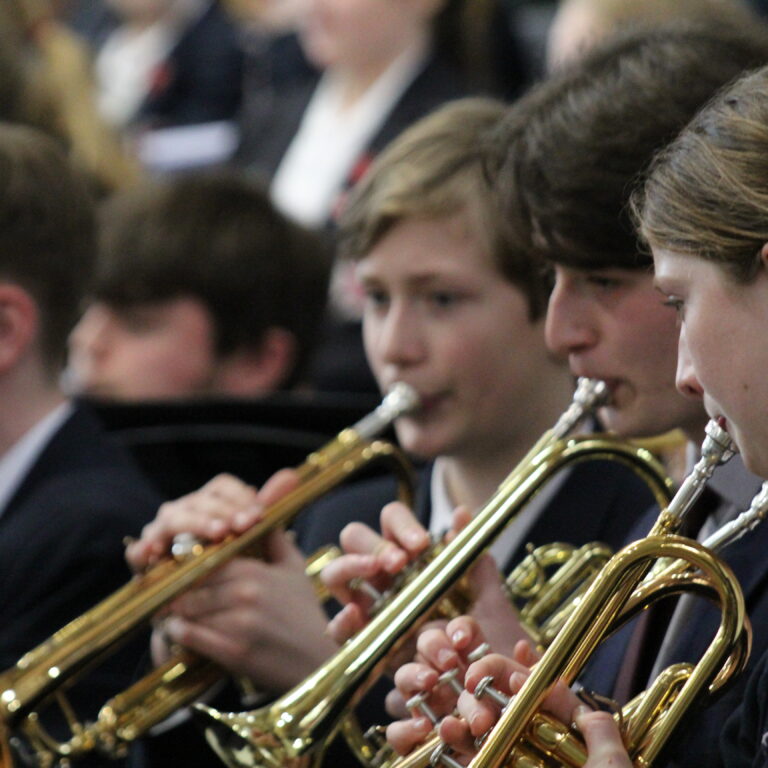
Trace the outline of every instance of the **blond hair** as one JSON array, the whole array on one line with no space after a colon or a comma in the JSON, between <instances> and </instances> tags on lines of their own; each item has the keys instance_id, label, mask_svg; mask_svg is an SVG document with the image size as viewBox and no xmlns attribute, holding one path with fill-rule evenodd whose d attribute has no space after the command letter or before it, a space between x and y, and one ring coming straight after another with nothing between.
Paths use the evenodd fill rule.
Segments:
<instances>
[{"instance_id":1,"label":"blond hair","mask_svg":"<svg viewBox=\"0 0 768 768\"><path fill-rule=\"evenodd\" d=\"M356 187L340 219L339 242L339 257L355 260L363 259L390 230L403 220L421 218L441 218L463 214L474 217L479 235L502 276L520 288L527 297L532 319L539 318L545 309L549 287L544 277L508 236L488 172L487 153L491 138L508 109L502 102L486 98L467 98L450 102L408 128L377 158L368 173Z\"/></svg>"}]
</instances>

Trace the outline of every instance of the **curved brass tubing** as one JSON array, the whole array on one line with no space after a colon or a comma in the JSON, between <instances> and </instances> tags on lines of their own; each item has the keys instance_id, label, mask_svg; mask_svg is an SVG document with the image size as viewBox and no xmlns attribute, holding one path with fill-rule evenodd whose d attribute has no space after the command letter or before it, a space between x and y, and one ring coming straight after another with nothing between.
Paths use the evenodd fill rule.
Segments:
<instances>
[{"instance_id":1,"label":"curved brass tubing","mask_svg":"<svg viewBox=\"0 0 768 768\"><path fill-rule=\"evenodd\" d=\"M585 414L587 406L572 407L553 429L546 433L500 486L495 495L467 526L391 598L390 602L325 664L302 683L267 707L244 713L222 713L200 705L196 706L211 746L229 767L307 766L320 761L323 750L349 713L386 665L388 657L430 616L437 605L503 529L557 471L576 462L592 459L612 459L627 463L644 476L663 505L669 497L670 487L663 471L646 449L603 436L566 437Z\"/></svg>"},{"instance_id":2,"label":"curved brass tubing","mask_svg":"<svg viewBox=\"0 0 768 768\"><path fill-rule=\"evenodd\" d=\"M142 576L136 578L19 659L16 665L0 674L0 726L10 735L24 740L41 768L55 765L60 758L71 759L96 750L113 758L123 755L128 744L181 707L194 700L224 674L222 670L188 652L182 652L104 705L94 723L79 723L63 696L63 690L96 660L102 658L166 604L236 556L254 553L266 534L290 523L301 509L372 462L383 461L392 466L402 488L412 489L411 465L393 444L371 439L390 425L397 417L418 407L418 396L408 385L395 385L377 409L307 458L297 470L301 484L267 509L262 520L241 535L228 537L220 543L193 546L191 553L178 560L166 559ZM72 728L71 740L57 742L42 728L36 708L54 698L59 702Z\"/></svg>"}]
</instances>

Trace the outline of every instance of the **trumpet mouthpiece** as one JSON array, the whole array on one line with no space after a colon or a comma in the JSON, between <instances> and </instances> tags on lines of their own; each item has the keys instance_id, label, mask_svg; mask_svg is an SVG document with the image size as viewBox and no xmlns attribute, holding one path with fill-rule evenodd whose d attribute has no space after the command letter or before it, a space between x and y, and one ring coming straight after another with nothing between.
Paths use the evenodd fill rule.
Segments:
<instances>
[{"instance_id":1,"label":"trumpet mouthpiece","mask_svg":"<svg viewBox=\"0 0 768 768\"><path fill-rule=\"evenodd\" d=\"M398 417L414 411L420 406L420 398L416 390L411 386L403 382L398 382L393 385L380 404L373 412L359 421L353 428L363 439L370 439L379 434L394 422Z\"/></svg>"},{"instance_id":2,"label":"trumpet mouthpiece","mask_svg":"<svg viewBox=\"0 0 768 768\"><path fill-rule=\"evenodd\" d=\"M420 397L415 388L404 382L396 382L390 389L382 403L382 407L390 408L397 412L395 418L400 415L414 411L420 406Z\"/></svg>"},{"instance_id":3,"label":"trumpet mouthpiece","mask_svg":"<svg viewBox=\"0 0 768 768\"><path fill-rule=\"evenodd\" d=\"M712 455L718 459L720 463L725 463L737 453L737 449L729 433L716 420L710 420L707 424L705 430L706 437L702 446L702 455Z\"/></svg>"}]
</instances>

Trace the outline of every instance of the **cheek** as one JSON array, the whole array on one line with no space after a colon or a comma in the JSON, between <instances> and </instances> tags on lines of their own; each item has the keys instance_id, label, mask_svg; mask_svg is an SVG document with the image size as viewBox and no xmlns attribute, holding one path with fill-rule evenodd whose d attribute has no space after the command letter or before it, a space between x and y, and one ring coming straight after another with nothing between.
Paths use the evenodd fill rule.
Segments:
<instances>
[{"instance_id":1,"label":"cheek","mask_svg":"<svg viewBox=\"0 0 768 768\"><path fill-rule=\"evenodd\" d=\"M634 343L618 344L616 354L633 367L638 380L655 381L658 386L652 389L670 387L676 390L676 379L678 352L678 331L673 318L668 322L659 322L638 328L634 338Z\"/></svg>"},{"instance_id":2,"label":"cheek","mask_svg":"<svg viewBox=\"0 0 768 768\"><path fill-rule=\"evenodd\" d=\"M743 363L750 356L745 356L742 349L736 356L731 353L738 348L731 342L717 337L710 332L703 332L695 323L687 323L685 330L685 343L689 368L695 375L705 394L719 399L724 398L725 402L730 401L740 388L735 384L742 379Z\"/></svg>"},{"instance_id":3,"label":"cheek","mask_svg":"<svg viewBox=\"0 0 768 768\"><path fill-rule=\"evenodd\" d=\"M430 356L434 366L445 376L465 386L477 386L477 381L484 381L487 385L489 380L494 380L498 372L499 365L487 336L475 333L470 327L457 325L447 332L432 335L430 348Z\"/></svg>"},{"instance_id":4,"label":"cheek","mask_svg":"<svg viewBox=\"0 0 768 768\"><path fill-rule=\"evenodd\" d=\"M157 381L174 382L180 384L195 383L212 367L212 354L205 340L179 337L169 335L156 337L152 342L147 342L131 356L136 368L134 375L144 375Z\"/></svg>"},{"instance_id":5,"label":"cheek","mask_svg":"<svg viewBox=\"0 0 768 768\"><path fill-rule=\"evenodd\" d=\"M383 363L381 358L380 349L380 327L376 321L366 316L363 321L362 329L362 333L364 352L369 365L378 381Z\"/></svg>"}]
</instances>

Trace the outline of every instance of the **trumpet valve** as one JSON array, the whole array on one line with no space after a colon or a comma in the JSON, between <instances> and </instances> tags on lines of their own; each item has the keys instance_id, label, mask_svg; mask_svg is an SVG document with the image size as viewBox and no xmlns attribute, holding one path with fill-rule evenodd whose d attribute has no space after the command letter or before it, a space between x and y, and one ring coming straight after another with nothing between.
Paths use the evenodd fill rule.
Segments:
<instances>
[{"instance_id":1,"label":"trumpet valve","mask_svg":"<svg viewBox=\"0 0 768 768\"><path fill-rule=\"evenodd\" d=\"M358 577L351 580L348 585L350 589L362 592L372 599L372 604L369 613L374 614L383 606L387 599L387 594L378 590L367 580Z\"/></svg>"},{"instance_id":2,"label":"trumpet valve","mask_svg":"<svg viewBox=\"0 0 768 768\"><path fill-rule=\"evenodd\" d=\"M484 697L488 697L503 709L507 707L511 699L492 685L494 681L492 676L486 676L479 681L475 689L474 694L475 698L479 699Z\"/></svg>"},{"instance_id":3,"label":"trumpet valve","mask_svg":"<svg viewBox=\"0 0 768 768\"><path fill-rule=\"evenodd\" d=\"M487 655L490 651L490 643L484 642L476 647L473 651L469 653L467 658L470 663L474 662L482 658Z\"/></svg>"},{"instance_id":4,"label":"trumpet valve","mask_svg":"<svg viewBox=\"0 0 768 768\"><path fill-rule=\"evenodd\" d=\"M434 767L442 765L448 768L465 768L461 764L448 753L449 747L445 744L440 744L434 751L430 757L430 765Z\"/></svg>"},{"instance_id":5,"label":"trumpet valve","mask_svg":"<svg viewBox=\"0 0 768 768\"><path fill-rule=\"evenodd\" d=\"M193 534L185 532L176 535L173 540L171 547L171 554L176 561L181 562L189 559L202 553L204 548L202 541Z\"/></svg>"},{"instance_id":6,"label":"trumpet valve","mask_svg":"<svg viewBox=\"0 0 768 768\"><path fill-rule=\"evenodd\" d=\"M406 701L406 707L410 710L416 710L428 718L434 727L439 721L439 719L427 702L427 699L429 694L425 692L419 692Z\"/></svg>"},{"instance_id":7,"label":"trumpet valve","mask_svg":"<svg viewBox=\"0 0 768 768\"><path fill-rule=\"evenodd\" d=\"M460 695L463 690L463 686L458 680L459 671L457 667L441 674L438 679L438 685L446 685L451 688L456 695Z\"/></svg>"}]
</instances>

